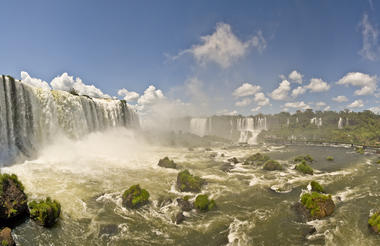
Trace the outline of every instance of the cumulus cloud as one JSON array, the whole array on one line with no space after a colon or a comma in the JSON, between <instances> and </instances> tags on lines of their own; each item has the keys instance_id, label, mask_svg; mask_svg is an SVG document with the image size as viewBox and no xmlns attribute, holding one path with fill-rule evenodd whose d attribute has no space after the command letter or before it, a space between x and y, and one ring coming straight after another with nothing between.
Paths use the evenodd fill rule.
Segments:
<instances>
[{"instance_id":1,"label":"cumulus cloud","mask_svg":"<svg viewBox=\"0 0 380 246\"><path fill-rule=\"evenodd\" d=\"M75 78L75 81L73 76L69 76L66 72L61 75L56 77L52 80L50 84L53 89L58 90L68 91L73 88L81 95L86 95L91 97L100 98L110 98L110 96L104 93L93 85L85 85L79 77Z\"/></svg>"},{"instance_id":2,"label":"cumulus cloud","mask_svg":"<svg viewBox=\"0 0 380 246\"><path fill-rule=\"evenodd\" d=\"M355 100L355 101L348 105L346 106L349 108L357 108L362 107L364 106L363 101L359 99L360 100Z\"/></svg>"},{"instance_id":3,"label":"cumulus cloud","mask_svg":"<svg viewBox=\"0 0 380 246\"><path fill-rule=\"evenodd\" d=\"M196 60L199 64L204 65L210 62L215 63L219 65L223 68L227 68L240 58L246 55L250 48L254 47L261 53L266 47L266 41L263 36L261 30L254 36L246 42L242 41L233 33L230 25L225 23L217 23L215 32L210 35L202 36L201 39L202 43L198 45L194 45L189 49L183 51L173 58L176 59L184 54L188 53L193 55Z\"/></svg>"},{"instance_id":4,"label":"cumulus cloud","mask_svg":"<svg viewBox=\"0 0 380 246\"><path fill-rule=\"evenodd\" d=\"M32 78L27 72L23 71L21 73L21 81L26 84L36 87L50 90L51 89L48 83L40 79L36 78Z\"/></svg>"},{"instance_id":5,"label":"cumulus cloud","mask_svg":"<svg viewBox=\"0 0 380 246\"><path fill-rule=\"evenodd\" d=\"M298 87L292 90L292 97L294 97L294 98L299 96L300 95L304 94L307 90L305 87L299 86Z\"/></svg>"},{"instance_id":6,"label":"cumulus cloud","mask_svg":"<svg viewBox=\"0 0 380 246\"><path fill-rule=\"evenodd\" d=\"M144 92L144 93L138 100L138 104L143 106L146 105L150 105L156 103L161 100L164 99L165 99L165 97L162 91L158 89L153 85L150 85Z\"/></svg>"},{"instance_id":7,"label":"cumulus cloud","mask_svg":"<svg viewBox=\"0 0 380 246\"><path fill-rule=\"evenodd\" d=\"M252 102L251 99L247 98L243 98L242 100L236 102L235 105L235 106L242 107L247 106Z\"/></svg>"},{"instance_id":8,"label":"cumulus cloud","mask_svg":"<svg viewBox=\"0 0 380 246\"><path fill-rule=\"evenodd\" d=\"M224 115L231 116L238 115L238 112L236 110L230 111L226 109L224 109L219 111L215 114L218 115Z\"/></svg>"},{"instance_id":9,"label":"cumulus cloud","mask_svg":"<svg viewBox=\"0 0 380 246\"><path fill-rule=\"evenodd\" d=\"M257 106L257 107L251 109L252 112L256 112L260 110L261 108L261 106Z\"/></svg>"},{"instance_id":10,"label":"cumulus cloud","mask_svg":"<svg viewBox=\"0 0 380 246\"><path fill-rule=\"evenodd\" d=\"M303 80L303 75L297 71L295 70L293 70L289 75L288 77L290 78L288 79L296 83L301 84L302 84Z\"/></svg>"},{"instance_id":11,"label":"cumulus cloud","mask_svg":"<svg viewBox=\"0 0 380 246\"><path fill-rule=\"evenodd\" d=\"M308 109L311 107L305 103L303 102L305 101L300 101L298 102L291 102L285 103L284 107L287 108L304 109L302 110Z\"/></svg>"},{"instance_id":12,"label":"cumulus cloud","mask_svg":"<svg viewBox=\"0 0 380 246\"><path fill-rule=\"evenodd\" d=\"M378 106L374 107L369 108L369 110L376 114L380 114L380 107Z\"/></svg>"},{"instance_id":13,"label":"cumulus cloud","mask_svg":"<svg viewBox=\"0 0 380 246\"><path fill-rule=\"evenodd\" d=\"M128 102L132 102L135 101L139 98L139 94L137 92L131 91L126 90L128 89L123 88L118 91L118 95L124 97L122 98Z\"/></svg>"},{"instance_id":14,"label":"cumulus cloud","mask_svg":"<svg viewBox=\"0 0 380 246\"><path fill-rule=\"evenodd\" d=\"M253 85L249 83L243 83L241 86L236 89L235 90L232 94L236 97L241 97L250 96L255 94L261 90L261 87L257 85Z\"/></svg>"},{"instance_id":15,"label":"cumulus cloud","mask_svg":"<svg viewBox=\"0 0 380 246\"><path fill-rule=\"evenodd\" d=\"M348 98L346 96L340 95L341 96L333 97L332 100L340 103L343 102L347 102L348 100Z\"/></svg>"},{"instance_id":16,"label":"cumulus cloud","mask_svg":"<svg viewBox=\"0 0 380 246\"><path fill-rule=\"evenodd\" d=\"M361 30L362 32L363 44L362 48L359 52L360 55L365 58L371 61L374 61L378 59L380 55L380 47L379 34L379 30L370 23L369 18L367 14L364 14L361 22L360 23Z\"/></svg>"},{"instance_id":17,"label":"cumulus cloud","mask_svg":"<svg viewBox=\"0 0 380 246\"><path fill-rule=\"evenodd\" d=\"M326 106L323 110L324 111L329 111L331 107L330 106Z\"/></svg>"},{"instance_id":18,"label":"cumulus cloud","mask_svg":"<svg viewBox=\"0 0 380 246\"><path fill-rule=\"evenodd\" d=\"M321 107L326 106L326 103L324 102L318 102L315 104L317 107Z\"/></svg>"},{"instance_id":19,"label":"cumulus cloud","mask_svg":"<svg viewBox=\"0 0 380 246\"><path fill-rule=\"evenodd\" d=\"M260 92L256 94L255 93L254 100L259 106L265 106L269 104L269 100L265 95L264 93Z\"/></svg>"},{"instance_id":20,"label":"cumulus cloud","mask_svg":"<svg viewBox=\"0 0 380 246\"><path fill-rule=\"evenodd\" d=\"M359 96L365 95L372 94L376 91L378 79L376 75L372 76L363 73L357 72L352 72L348 73L342 78L337 82L337 84L342 85L346 85L346 86L350 85L360 87L360 89L356 90L355 93L357 95L361 95Z\"/></svg>"},{"instance_id":21,"label":"cumulus cloud","mask_svg":"<svg viewBox=\"0 0 380 246\"><path fill-rule=\"evenodd\" d=\"M279 85L279 87L272 91L271 95L270 95L272 99L277 100L284 100L288 97L288 93L290 90L290 84L287 80L283 80Z\"/></svg>"},{"instance_id":22,"label":"cumulus cloud","mask_svg":"<svg viewBox=\"0 0 380 246\"><path fill-rule=\"evenodd\" d=\"M330 85L321 79L319 78L312 78L309 84L304 87L312 92L319 92L328 91L330 89Z\"/></svg>"}]
</instances>

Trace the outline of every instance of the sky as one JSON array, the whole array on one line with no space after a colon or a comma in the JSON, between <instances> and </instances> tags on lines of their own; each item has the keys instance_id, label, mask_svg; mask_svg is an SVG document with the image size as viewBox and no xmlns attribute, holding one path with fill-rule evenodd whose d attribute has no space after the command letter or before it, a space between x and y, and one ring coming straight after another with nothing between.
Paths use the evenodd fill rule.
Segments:
<instances>
[{"instance_id":1,"label":"sky","mask_svg":"<svg viewBox=\"0 0 380 246\"><path fill-rule=\"evenodd\" d=\"M1 1L0 30L0 73L10 75L31 85L48 89L68 90L74 88L81 94L97 97L115 97L125 100L143 115L160 113L190 115L276 113L282 111L294 112L299 109L330 110L340 111L347 108L356 112L368 109L380 114L380 2L374 0L362 1L330 0L227 1L220 0L210 1L117 1L90 0L86 1L25 1Z\"/></svg>"}]
</instances>

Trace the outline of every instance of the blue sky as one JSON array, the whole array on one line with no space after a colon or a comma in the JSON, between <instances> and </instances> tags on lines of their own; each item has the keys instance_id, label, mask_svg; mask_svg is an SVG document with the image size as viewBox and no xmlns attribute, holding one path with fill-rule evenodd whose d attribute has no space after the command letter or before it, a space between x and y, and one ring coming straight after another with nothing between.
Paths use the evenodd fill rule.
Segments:
<instances>
[{"instance_id":1,"label":"blue sky","mask_svg":"<svg viewBox=\"0 0 380 246\"><path fill-rule=\"evenodd\" d=\"M70 84L84 93L98 95L88 85L93 85L105 94L116 96L121 88L127 89L120 92L119 98L126 96L129 102L142 112L153 105L164 105L171 110L178 110L183 105L189 108L187 112L204 114L237 112L242 114L273 113L284 110L292 111L306 108L340 110L349 107L353 110L371 109L379 113L380 47L380 3L375 1L212 1L98 1L4 1L0 3L1 15L0 62L1 72L21 79L21 71L27 71L22 80L38 85L36 78L46 81L54 89L65 89L64 85ZM302 76L302 84L295 82L297 77ZM299 86L299 95L291 94ZM281 83L282 87L274 93Z\"/></svg>"}]
</instances>

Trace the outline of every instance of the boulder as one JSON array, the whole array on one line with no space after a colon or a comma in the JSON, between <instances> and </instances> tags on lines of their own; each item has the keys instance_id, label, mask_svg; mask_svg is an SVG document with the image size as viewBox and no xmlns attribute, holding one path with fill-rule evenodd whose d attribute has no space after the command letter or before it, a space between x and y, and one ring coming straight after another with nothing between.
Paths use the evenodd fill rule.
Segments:
<instances>
[{"instance_id":1,"label":"boulder","mask_svg":"<svg viewBox=\"0 0 380 246\"><path fill-rule=\"evenodd\" d=\"M176 215L174 220L176 224L181 224L185 219L185 215L184 217L183 212L178 212Z\"/></svg>"},{"instance_id":2,"label":"boulder","mask_svg":"<svg viewBox=\"0 0 380 246\"><path fill-rule=\"evenodd\" d=\"M228 161L234 164L240 163L239 162L239 160L235 157L231 157L233 158L229 158Z\"/></svg>"},{"instance_id":3,"label":"boulder","mask_svg":"<svg viewBox=\"0 0 380 246\"><path fill-rule=\"evenodd\" d=\"M202 212L206 212L215 208L216 206L216 204L214 200L209 200L207 195L198 195L195 200L194 205L194 207Z\"/></svg>"},{"instance_id":4,"label":"boulder","mask_svg":"<svg viewBox=\"0 0 380 246\"><path fill-rule=\"evenodd\" d=\"M197 176L192 176L188 170L184 170L184 171L179 172L177 178L177 186L180 191L185 192L200 192L202 186L205 182L204 180Z\"/></svg>"},{"instance_id":5,"label":"boulder","mask_svg":"<svg viewBox=\"0 0 380 246\"><path fill-rule=\"evenodd\" d=\"M164 158L159 160L158 165L158 166L166 168L170 168L175 169L177 168L177 164L172 160L171 161L168 157L164 157Z\"/></svg>"},{"instance_id":6,"label":"boulder","mask_svg":"<svg viewBox=\"0 0 380 246\"><path fill-rule=\"evenodd\" d=\"M310 186L311 186L311 190L317 192L324 193L324 189L323 188L319 183L315 181L311 181Z\"/></svg>"},{"instance_id":7,"label":"boulder","mask_svg":"<svg viewBox=\"0 0 380 246\"><path fill-rule=\"evenodd\" d=\"M274 160L269 160L264 163L263 169L268 171L283 170L283 169L282 165L278 162Z\"/></svg>"},{"instance_id":8,"label":"boulder","mask_svg":"<svg viewBox=\"0 0 380 246\"><path fill-rule=\"evenodd\" d=\"M181 209L183 211L191 211L193 208L192 204L190 203L188 199L190 198L187 196L183 197L185 198L178 198L177 201L178 205Z\"/></svg>"},{"instance_id":9,"label":"boulder","mask_svg":"<svg viewBox=\"0 0 380 246\"><path fill-rule=\"evenodd\" d=\"M114 224L101 224L99 228L99 236L105 235L109 235L109 236L117 234L119 229L118 230L118 225Z\"/></svg>"},{"instance_id":10,"label":"boulder","mask_svg":"<svg viewBox=\"0 0 380 246\"><path fill-rule=\"evenodd\" d=\"M24 187L18 179L16 175L12 174L13 175L5 174L0 174L0 225L8 225L16 223L20 220L23 220L27 218L28 214L27 196L24 192Z\"/></svg>"},{"instance_id":11,"label":"boulder","mask_svg":"<svg viewBox=\"0 0 380 246\"><path fill-rule=\"evenodd\" d=\"M331 197L331 195L325 195L315 192L311 192L313 193L306 193L301 196L301 203L308 212L308 218L309 220L314 219L321 219L325 217L329 216L334 212L335 206L335 205Z\"/></svg>"},{"instance_id":12,"label":"boulder","mask_svg":"<svg viewBox=\"0 0 380 246\"><path fill-rule=\"evenodd\" d=\"M221 170L225 172L228 172L235 167L229 163L225 163L220 167L220 171Z\"/></svg>"},{"instance_id":13,"label":"boulder","mask_svg":"<svg viewBox=\"0 0 380 246\"><path fill-rule=\"evenodd\" d=\"M52 227L57 221L60 215L61 211L61 207L60 203L55 200L51 200L51 198L47 196L46 200L33 201L29 203L30 216L32 220L33 220L38 224L45 227Z\"/></svg>"},{"instance_id":14,"label":"boulder","mask_svg":"<svg viewBox=\"0 0 380 246\"><path fill-rule=\"evenodd\" d=\"M295 166L295 169L300 172L306 174L313 175L313 169L306 163L307 162L303 160L303 161Z\"/></svg>"},{"instance_id":15,"label":"boulder","mask_svg":"<svg viewBox=\"0 0 380 246\"><path fill-rule=\"evenodd\" d=\"M11 229L7 227L6 227L0 231L0 241L2 246L14 246L16 245L11 234Z\"/></svg>"},{"instance_id":16,"label":"boulder","mask_svg":"<svg viewBox=\"0 0 380 246\"><path fill-rule=\"evenodd\" d=\"M262 153L257 153L255 154L250 156L245 160L243 164L246 165L261 165L263 164L270 159L269 156L261 154Z\"/></svg>"},{"instance_id":17,"label":"boulder","mask_svg":"<svg viewBox=\"0 0 380 246\"><path fill-rule=\"evenodd\" d=\"M122 198L122 205L125 207L129 208L136 209L148 203L149 201L149 197L150 195L148 191L140 188L139 184L135 185L133 185L123 193Z\"/></svg>"}]
</instances>

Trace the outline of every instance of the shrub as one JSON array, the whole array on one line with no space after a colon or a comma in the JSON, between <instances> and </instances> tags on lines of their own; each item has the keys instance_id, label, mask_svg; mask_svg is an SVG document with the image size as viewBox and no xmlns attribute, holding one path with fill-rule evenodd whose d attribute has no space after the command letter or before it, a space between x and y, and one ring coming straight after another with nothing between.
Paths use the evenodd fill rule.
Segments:
<instances>
[{"instance_id":1,"label":"shrub","mask_svg":"<svg viewBox=\"0 0 380 246\"><path fill-rule=\"evenodd\" d=\"M3 173L5 174L0 174L0 195L2 195L3 191L3 186L5 182L13 181L20 190L24 191L24 187L23 185L18 179L17 175L13 174L9 174Z\"/></svg>"},{"instance_id":2,"label":"shrub","mask_svg":"<svg viewBox=\"0 0 380 246\"><path fill-rule=\"evenodd\" d=\"M331 156L327 156L326 159L328 161L334 161L334 157Z\"/></svg>"},{"instance_id":3,"label":"shrub","mask_svg":"<svg viewBox=\"0 0 380 246\"><path fill-rule=\"evenodd\" d=\"M167 157L164 158L159 160L158 165L158 166L167 168L171 168L176 169L177 165L176 164L173 160L171 160Z\"/></svg>"},{"instance_id":4,"label":"shrub","mask_svg":"<svg viewBox=\"0 0 380 246\"><path fill-rule=\"evenodd\" d=\"M303 162L303 161L312 163L315 160L308 154L304 156L298 156L294 158L294 163Z\"/></svg>"},{"instance_id":5,"label":"shrub","mask_svg":"<svg viewBox=\"0 0 380 246\"><path fill-rule=\"evenodd\" d=\"M306 193L301 196L301 203L309 210L310 214L313 218L321 218L330 215L333 211L335 207L335 206L332 200L331 195L324 195L317 192L314 192L310 193Z\"/></svg>"},{"instance_id":6,"label":"shrub","mask_svg":"<svg viewBox=\"0 0 380 246\"><path fill-rule=\"evenodd\" d=\"M303 174L308 174L313 175L313 169L304 161L296 165L295 169L300 172L305 173Z\"/></svg>"},{"instance_id":7,"label":"shrub","mask_svg":"<svg viewBox=\"0 0 380 246\"><path fill-rule=\"evenodd\" d=\"M256 153L256 154L250 156L245 160L243 164L246 165L254 165L252 164L261 165L263 164L270 159L270 157L266 155L264 155L260 153Z\"/></svg>"},{"instance_id":8,"label":"shrub","mask_svg":"<svg viewBox=\"0 0 380 246\"><path fill-rule=\"evenodd\" d=\"M30 215L30 217L34 220L39 224L46 227L50 227L54 225L59 217L61 212L61 206L59 202L55 200L51 200L51 198L47 196L46 200L33 201L29 203Z\"/></svg>"},{"instance_id":9,"label":"shrub","mask_svg":"<svg viewBox=\"0 0 380 246\"><path fill-rule=\"evenodd\" d=\"M271 171L278 170L283 170L283 169L282 165L278 162L274 160L269 160L265 162L263 168L265 170Z\"/></svg>"},{"instance_id":10,"label":"shrub","mask_svg":"<svg viewBox=\"0 0 380 246\"><path fill-rule=\"evenodd\" d=\"M368 223L376 232L380 232L380 212L377 212L371 216L368 221Z\"/></svg>"},{"instance_id":11,"label":"shrub","mask_svg":"<svg viewBox=\"0 0 380 246\"><path fill-rule=\"evenodd\" d=\"M194 205L195 208L198 209L203 212L206 212L215 208L216 204L214 200L209 200L207 195L198 195L195 200Z\"/></svg>"},{"instance_id":12,"label":"shrub","mask_svg":"<svg viewBox=\"0 0 380 246\"><path fill-rule=\"evenodd\" d=\"M133 185L123 193L122 197L123 201L123 205L129 208L138 208L148 203L150 195L148 191L144 189L141 189L139 184L135 185Z\"/></svg>"},{"instance_id":13,"label":"shrub","mask_svg":"<svg viewBox=\"0 0 380 246\"><path fill-rule=\"evenodd\" d=\"M310 186L311 184L311 190L317 192L324 193L324 189L323 188L319 183L315 181L311 181Z\"/></svg>"},{"instance_id":14,"label":"shrub","mask_svg":"<svg viewBox=\"0 0 380 246\"><path fill-rule=\"evenodd\" d=\"M197 176L192 176L188 170L184 170L184 171L179 172L177 178L177 186L180 191L185 192L198 192L200 191L203 184L204 184L204 180Z\"/></svg>"}]
</instances>

